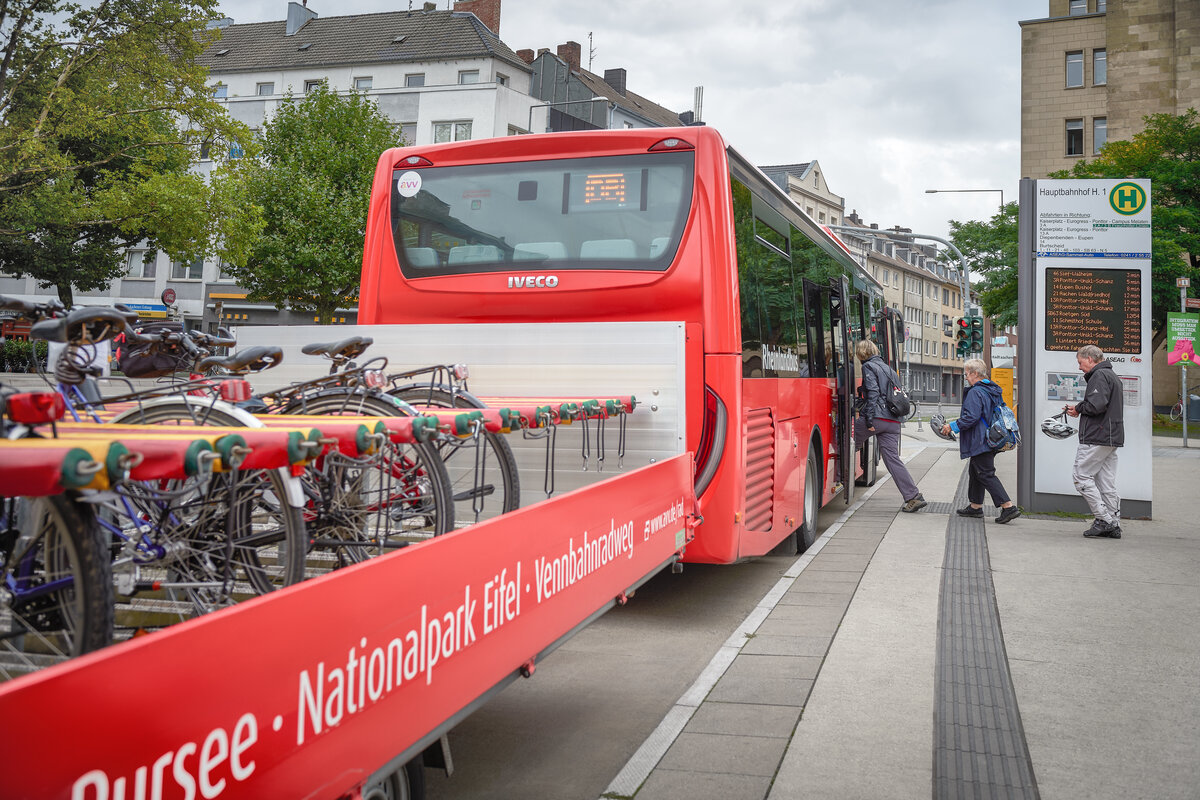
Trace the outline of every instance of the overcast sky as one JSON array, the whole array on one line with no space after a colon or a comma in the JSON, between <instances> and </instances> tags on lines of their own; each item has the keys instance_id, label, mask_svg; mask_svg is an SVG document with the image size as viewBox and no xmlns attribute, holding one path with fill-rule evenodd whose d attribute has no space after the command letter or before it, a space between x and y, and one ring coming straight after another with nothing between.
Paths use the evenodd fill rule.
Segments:
<instances>
[{"instance_id":1,"label":"overcast sky","mask_svg":"<svg viewBox=\"0 0 1200 800\"><path fill-rule=\"evenodd\" d=\"M832 191L846 198L846 208L883 228L899 225L945 238L949 219L987 219L999 205L998 193L925 194L925 189L1002 189L1006 202L1018 199L1020 118L1020 20L1046 18L1050 0L772 0L763 3L732 0L503 0L500 38L514 50L550 48L572 39L583 46L583 67L588 67L589 32L593 51L592 73L625 67L629 89L675 111L692 109L695 86L704 86L703 120L754 163L765 165L818 160ZM287 0L223 0L220 11L240 23L286 19ZM408 9L408 0L309 0L308 7L322 17Z\"/></svg>"}]
</instances>

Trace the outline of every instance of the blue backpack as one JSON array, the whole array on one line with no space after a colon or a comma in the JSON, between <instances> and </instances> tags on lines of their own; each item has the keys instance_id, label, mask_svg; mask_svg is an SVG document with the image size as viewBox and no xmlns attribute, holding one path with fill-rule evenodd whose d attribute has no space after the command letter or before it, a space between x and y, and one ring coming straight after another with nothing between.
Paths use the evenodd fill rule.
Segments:
<instances>
[{"instance_id":1,"label":"blue backpack","mask_svg":"<svg viewBox=\"0 0 1200 800\"><path fill-rule=\"evenodd\" d=\"M992 421L986 432L986 442L992 450L999 452L1015 449L1021 442L1021 435L1015 415L1001 397L993 411Z\"/></svg>"}]
</instances>

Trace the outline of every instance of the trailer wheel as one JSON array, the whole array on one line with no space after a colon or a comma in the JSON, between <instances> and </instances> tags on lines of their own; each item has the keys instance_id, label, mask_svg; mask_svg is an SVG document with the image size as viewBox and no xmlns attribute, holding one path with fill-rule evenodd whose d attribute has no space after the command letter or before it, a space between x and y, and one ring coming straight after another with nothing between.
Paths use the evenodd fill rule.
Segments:
<instances>
[{"instance_id":1,"label":"trailer wheel","mask_svg":"<svg viewBox=\"0 0 1200 800\"><path fill-rule=\"evenodd\" d=\"M804 494L803 505L804 518L797 535L800 552L806 551L815 541L817 534L817 516L819 512L822 486L822 482L815 443L810 443L805 474Z\"/></svg>"},{"instance_id":2,"label":"trailer wheel","mask_svg":"<svg viewBox=\"0 0 1200 800\"><path fill-rule=\"evenodd\" d=\"M424 769L419 756L381 781L364 787L361 795L364 800L424 800L425 794Z\"/></svg>"}]
</instances>

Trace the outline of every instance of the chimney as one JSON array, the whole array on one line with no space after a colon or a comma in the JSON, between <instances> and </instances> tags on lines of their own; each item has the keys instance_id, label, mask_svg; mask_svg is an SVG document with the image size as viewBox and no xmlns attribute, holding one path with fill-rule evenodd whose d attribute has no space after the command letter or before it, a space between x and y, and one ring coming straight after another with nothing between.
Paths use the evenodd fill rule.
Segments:
<instances>
[{"instance_id":1,"label":"chimney","mask_svg":"<svg viewBox=\"0 0 1200 800\"><path fill-rule=\"evenodd\" d=\"M879 227L878 223L871 223L869 227L873 230L877 230L880 228Z\"/></svg>"},{"instance_id":2,"label":"chimney","mask_svg":"<svg viewBox=\"0 0 1200 800\"><path fill-rule=\"evenodd\" d=\"M436 2L425 2L423 6L423 11L436 11Z\"/></svg>"},{"instance_id":3,"label":"chimney","mask_svg":"<svg viewBox=\"0 0 1200 800\"><path fill-rule=\"evenodd\" d=\"M623 68L605 70L604 75L604 81L622 96L626 96L626 83L627 81L626 70Z\"/></svg>"},{"instance_id":4,"label":"chimney","mask_svg":"<svg viewBox=\"0 0 1200 800\"><path fill-rule=\"evenodd\" d=\"M535 55L533 49L523 49L516 51L517 56L523 61L528 64L532 64L535 59Z\"/></svg>"},{"instance_id":5,"label":"chimney","mask_svg":"<svg viewBox=\"0 0 1200 800\"><path fill-rule=\"evenodd\" d=\"M557 51L557 56L562 60L568 64L571 69L577 71L580 69L581 54L581 45L573 41L569 41L558 46Z\"/></svg>"},{"instance_id":6,"label":"chimney","mask_svg":"<svg viewBox=\"0 0 1200 800\"><path fill-rule=\"evenodd\" d=\"M473 14L499 38L501 7L501 0L457 0L454 4L454 11L468 12Z\"/></svg>"},{"instance_id":7,"label":"chimney","mask_svg":"<svg viewBox=\"0 0 1200 800\"><path fill-rule=\"evenodd\" d=\"M286 36L294 36L308 21L318 16L316 12L311 11L299 3L293 1L288 3L288 11L286 23Z\"/></svg>"},{"instance_id":8,"label":"chimney","mask_svg":"<svg viewBox=\"0 0 1200 800\"><path fill-rule=\"evenodd\" d=\"M679 113L679 118L682 125L689 126L694 123L694 112L689 110Z\"/></svg>"}]
</instances>

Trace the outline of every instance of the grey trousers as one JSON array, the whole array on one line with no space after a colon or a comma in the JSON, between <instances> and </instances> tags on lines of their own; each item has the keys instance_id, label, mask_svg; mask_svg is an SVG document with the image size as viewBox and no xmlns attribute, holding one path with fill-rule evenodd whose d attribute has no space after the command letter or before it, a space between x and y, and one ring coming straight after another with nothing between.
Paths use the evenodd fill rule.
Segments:
<instances>
[{"instance_id":1,"label":"grey trousers","mask_svg":"<svg viewBox=\"0 0 1200 800\"><path fill-rule=\"evenodd\" d=\"M1112 446L1081 444L1078 448L1074 464L1073 477L1074 485L1086 502L1096 519L1110 523L1118 523L1120 518L1120 498L1117 492L1115 481L1118 448Z\"/></svg>"},{"instance_id":2,"label":"grey trousers","mask_svg":"<svg viewBox=\"0 0 1200 800\"><path fill-rule=\"evenodd\" d=\"M892 477L905 502L913 499L919 494L919 490L900 456L901 424L897 422L879 419L875 420L875 432L866 431L865 421L857 417L854 422L855 450L860 449L868 437L873 436L877 438L882 458L889 473Z\"/></svg>"}]
</instances>

